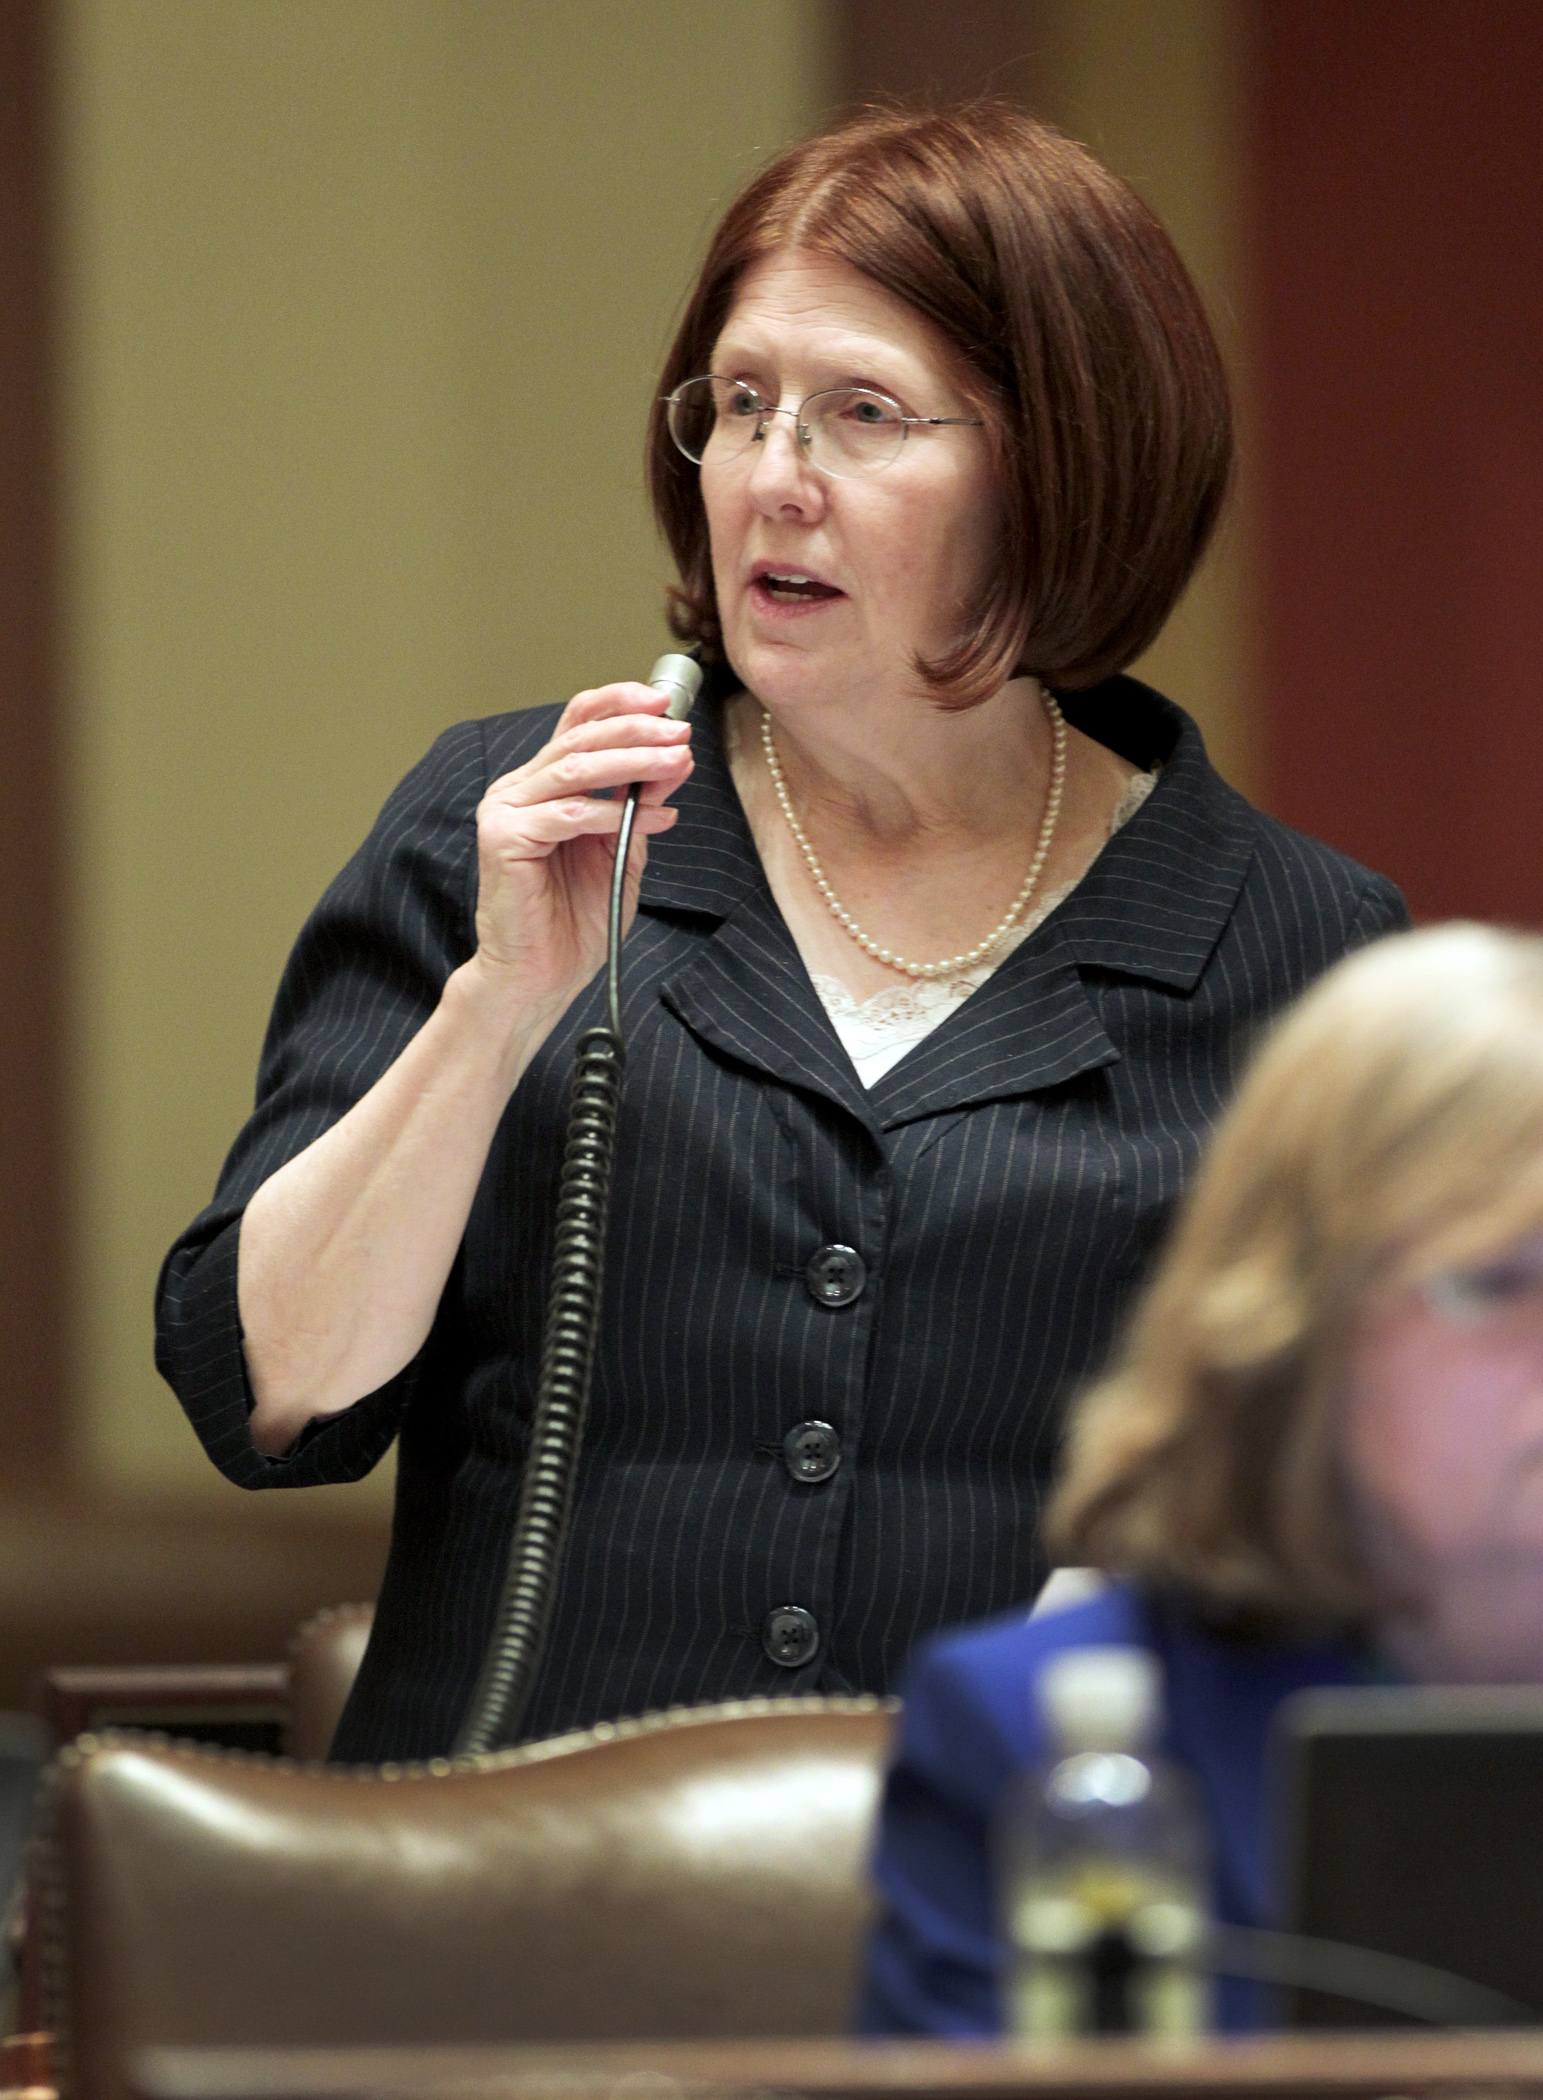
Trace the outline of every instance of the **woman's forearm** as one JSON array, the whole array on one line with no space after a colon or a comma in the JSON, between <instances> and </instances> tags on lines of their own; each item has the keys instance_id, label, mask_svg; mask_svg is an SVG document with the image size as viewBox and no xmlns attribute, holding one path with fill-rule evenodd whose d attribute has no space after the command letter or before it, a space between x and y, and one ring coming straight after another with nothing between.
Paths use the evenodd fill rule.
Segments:
<instances>
[{"instance_id":1,"label":"woman's forearm","mask_svg":"<svg viewBox=\"0 0 1543 2100\"><path fill-rule=\"evenodd\" d=\"M339 1413L404 1369L426 1339L465 1227L496 1128L517 1081L550 1030L604 960L614 844L623 808L616 792L632 781L643 784L626 881L624 919L634 913L648 837L675 822L663 800L690 772L689 729L665 718L666 693L633 683L588 690L569 702L549 743L530 761L491 784L477 809L478 884L475 955L451 975L435 1012L387 1072L340 1121L259 1187L243 1214L237 1292L248 1372L256 1400L249 1428L258 1449L273 1456L285 1450L311 1418Z\"/></svg>"},{"instance_id":2,"label":"woman's forearm","mask_svg":"<svg viewBox=\"0 0 1543 2100\"><path fill-rule=\"evenodd\" d=\"M437 1010L393 1065L344 1118L261 1185L244 1212L239 1249L238 1294L247 1366L256 1401L249 1428L258 1448L272 1456L285 1451L309 1419L339 1413L406 1367L426 1339L462 1235L495 1130L514 1086L567 1002L516 1003L499 976L475 959L451 975Z\"/></svg>"}]
</instances>

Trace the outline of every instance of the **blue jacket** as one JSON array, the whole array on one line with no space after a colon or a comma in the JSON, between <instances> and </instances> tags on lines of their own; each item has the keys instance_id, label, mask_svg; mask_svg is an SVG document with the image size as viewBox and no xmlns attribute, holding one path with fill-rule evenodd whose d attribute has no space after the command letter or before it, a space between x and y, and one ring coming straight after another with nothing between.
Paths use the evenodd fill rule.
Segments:
<instances>
[{"instance_id":1,"label":"blue jacket","mask_svg":"<svg viewBox=\"0 0 1543 2100\"><path fill-rule=\"evenodd\" d=\"M1363 1681L1365 1661L1349 1648L1234 1644L1153 1609L1134 1587L1117 1583L1086 1602L1036 1620L1020 1612L936 1638L920 1647L908 1671L903 1719L882 1813L875 1870L886 1908L870 1945L858 2023L867 2032L967 2036L998 2032L1000 1949L995 1929L988 1851L992 1817L1010 1779L1049 1751L1031 1691L1035 1674L1049 1657L1068 1648L1134 1644L1155 1654L1164 1672L1166 1716L1162 1753L1187 1767L1195 1779L1213 1846L1215 1915L1228 1924L1265 1925L1274 1922L1266 1796L1268 1736L1277 1705L1298 1689ZM1217 1995L1220 2025L1233 2030L1263 2024L1264 2000L1252 1987L1223 1978Z\"/></svg>"}]
</instances>

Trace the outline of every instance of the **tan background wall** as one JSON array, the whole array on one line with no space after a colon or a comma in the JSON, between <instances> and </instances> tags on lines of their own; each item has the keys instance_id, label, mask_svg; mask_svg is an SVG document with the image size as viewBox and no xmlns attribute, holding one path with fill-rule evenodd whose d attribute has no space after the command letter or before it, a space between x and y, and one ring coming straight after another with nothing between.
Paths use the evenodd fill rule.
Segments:
<instances>
[{"instance_id":1,"label":"tan background wall","mask_svg":"<svg viewBox=\"0 0 1543 2100\"><path fill-rule=\"evenodd\" d=\"M164 1246L205 1198L247 1105L266 1012L289 939L392 785L442 725L645 667L661 643L659 559L639 494L639 435L660 347L712 216L758 158L820 118L826 95L820 16L809 0L758 7L748 65L744 19L705 0L652 0L641 16L598 0L546 6L447 0L69 0L63 46L69 623L80 1176L76 1269L81 1449L91 1475L124 1488L228 1499L150 1366L150 1290Z\"/></svg>"},{"instance_id":2,"label":"tan background wall","mask_svg":"<svg viewBox=\"0 0 1543 2100\"><path fill-rule=\"evenodd\" d=\"M1253 523L1256 487L1251 302L1246 246L1248 110L1252 9L1233 0L1037 0L1046 76L1040 107L1135 185L1172 233L1207 302L1233 381L1239 428L1239 470L1231 505L1209 556L1155 647L1133 669L1187 708L1201 724L1213 762L1246 794L1261 789L1257 759Z\"/></svg>"}]
</instances>

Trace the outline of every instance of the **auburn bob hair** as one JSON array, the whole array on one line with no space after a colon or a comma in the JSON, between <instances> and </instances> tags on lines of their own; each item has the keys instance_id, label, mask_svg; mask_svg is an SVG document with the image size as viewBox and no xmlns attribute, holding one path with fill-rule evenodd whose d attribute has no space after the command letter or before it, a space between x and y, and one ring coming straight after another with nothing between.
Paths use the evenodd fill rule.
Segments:
<instances>
[{"instance_id":1,"label":"auburn bob hair","mask_svg":"<svg viewBox=\"0 0 1543 2100\"><path fill-rule=\"evenodd\" d=\"M1058 131L1000 103L926 113L874 111L783 153L745 188L718 226L665 364L650 424L647 469L652 505L681 577L670 606L673 632L711 657L722 652L699 470L673 447L661 399L686 379L705 373L745 272L772 253L797 249L848 264L925 317L950 349L963 394L988 427L1003 524L1000 556L954 648L920 670L941 703L969 706L1022 672L1064 689L1092 685L1130 663L1155 637L1205 550L1224 502L1234 451L1223 364L1198 294L1165 230L1132 189Z\"/></svg>"},{"instance_id":2,"label":"auburn bob hair","mask_svg":"<svg viewBox=\"0 0 1543 2100\"><path fill-rule=\"evenodd\" d=\"M1410 1600L1387 1596L1360 1548L1353 1491L1343 1469L1341 1424L1356 1317L1376 1292L1408 1290L1445 1269L1488 1262L1543 1226L1543 939L1455 923L1387 938L1336 965L1269 1036L1224 1120L1129 1330L1120 1361L1072 1409L1061 1481L1048 1512L1047 1533L1056 1558L1138 1578L1215 1618L1271 1631L1367 1627Z\"/></svg>"}]
</instances>

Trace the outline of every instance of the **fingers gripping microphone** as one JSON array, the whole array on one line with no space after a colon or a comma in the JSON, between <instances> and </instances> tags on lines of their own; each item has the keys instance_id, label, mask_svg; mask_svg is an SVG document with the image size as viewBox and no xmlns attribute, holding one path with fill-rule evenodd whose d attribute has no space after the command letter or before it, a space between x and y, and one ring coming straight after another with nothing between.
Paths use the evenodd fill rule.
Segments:
<instances>
[{"instance_id":1,"label":"fingers gripping microphone","mask_svg":"<svg viewBox=\"0 0 1543 2100\"><path fill-rule=\"evenodd\" d=\"M481 1754L517 1737L547 1638L588 1403L599 1312L612 1161L624 1057L621 1021L620 968L627 861L642 783L633 783L624 797L610 889L607 974L608 1025L585 1031L576 1044L568 1129L563 1158L537 1399L504 1582L488 1647L455 1747L457 1755ZM646 682L669 697L667 719L686 719L702 684L702 668L690 657L671 653L657 660Z\"/></svg>"}]
</instances>

